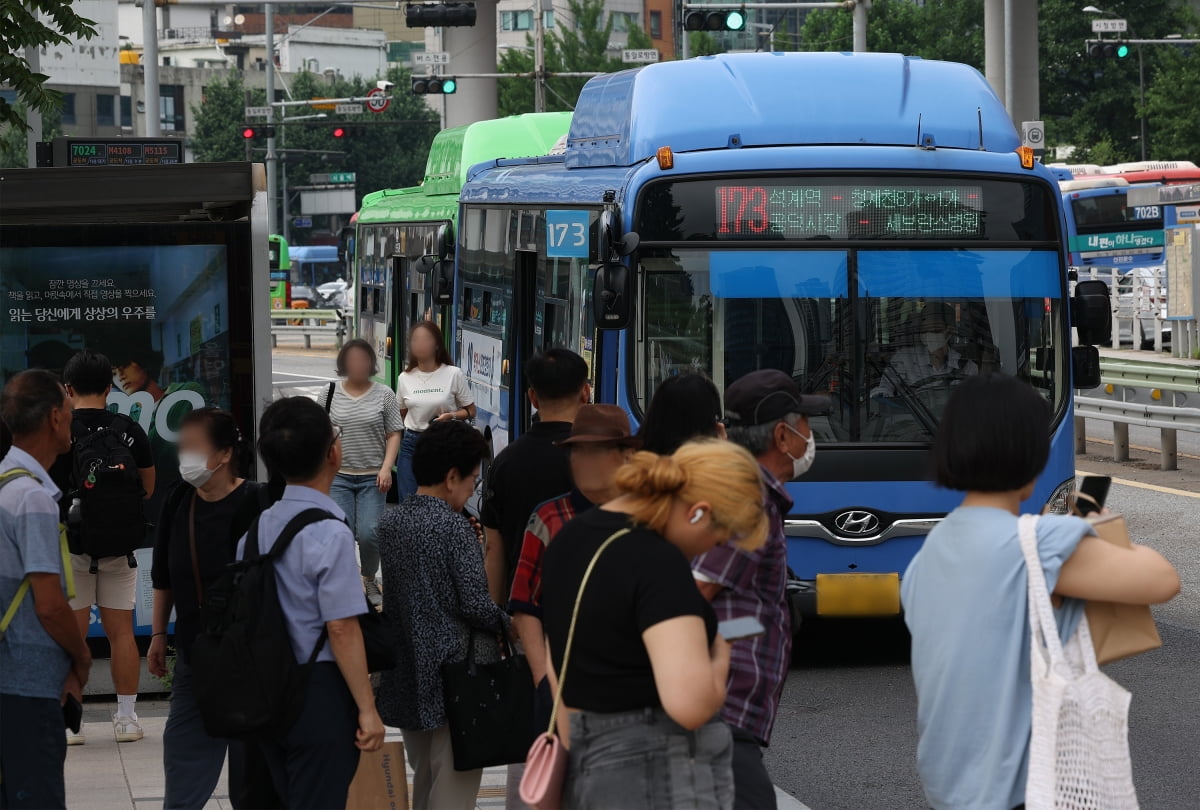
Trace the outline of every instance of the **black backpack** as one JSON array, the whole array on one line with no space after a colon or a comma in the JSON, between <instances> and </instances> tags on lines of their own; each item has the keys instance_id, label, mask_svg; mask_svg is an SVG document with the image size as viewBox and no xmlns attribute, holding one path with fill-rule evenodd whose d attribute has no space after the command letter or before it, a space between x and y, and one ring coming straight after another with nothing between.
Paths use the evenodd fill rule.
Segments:
<instances>
[{"instance_id":1,"label":"black backpack","mask_svg":"<svg viewBox=\"0 0 1200 810\"><path fill-rule=\"evenodd\" d=\"M248 532L243 559L230 565L225 573L205 592L202 630L195 640L190 658L195 675L196 697L206 732L212 737L239 739L281 739L293 726L304 703L309 673L327 638L324 628L305 666L298 663L292 647L288 628L279 599L275 566L299 531L314 523L337 518L323 509L308 509L291 518L267 554L259 553L259 518L255 519Z\"/></svg>"},{"instance_id":2,"label":"black backpack","mask_svg":"<svg viewBox=\"0 0 1200 810\"><path fill-rule=\"evenodd\" d=\"M91 556L93 572L98 558L126 556L134 568L133 552L145 544L146 530L143 508L144 491L138 467L132 451L123 437L133 426L133 420L122 414L114 414L110 424L90 430L78 420L72 422L72 507L68 516L72 553ZM74 507L74 500L80 501L78 511Z\"/></svg>"}]
</instances>

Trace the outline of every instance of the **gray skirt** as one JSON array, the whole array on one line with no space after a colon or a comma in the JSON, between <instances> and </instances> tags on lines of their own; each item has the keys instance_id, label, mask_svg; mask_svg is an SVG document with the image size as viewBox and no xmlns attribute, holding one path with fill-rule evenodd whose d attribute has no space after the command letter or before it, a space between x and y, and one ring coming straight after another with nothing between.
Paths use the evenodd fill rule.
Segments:
<instances>
[{"instance_id":1,"label":"gray skirt","mask_svg":"<svg viewBox=\"0 0 1200 810\"><path fill-rule=\"evenodd\" d=\"M670 810L677 808L696 808L700 810L728 810L733 806L732 762L732 740L730 730L718 717L691 733L670 719L660 708L610 714L581 712L572 716L569 766L563 804L567 810Z\"/></svg>"}]
</instances>

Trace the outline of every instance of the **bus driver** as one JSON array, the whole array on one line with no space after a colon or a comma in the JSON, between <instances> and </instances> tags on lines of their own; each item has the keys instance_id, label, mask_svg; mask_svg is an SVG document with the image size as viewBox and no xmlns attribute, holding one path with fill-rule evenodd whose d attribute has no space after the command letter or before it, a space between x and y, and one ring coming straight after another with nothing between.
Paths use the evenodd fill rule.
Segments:
<instances>
[{"instance_id":1,"label":"bus driver","mask_svg":"<svg viewBox=\"0 0 1200 810\"><path fill-rule=\"evenodd\" d=\"M977 364L950 347L950 339L955 330L955 311L951 304L940 302L928 302L915 319L913 345L898 349L883 370L880 384L872 390L871 397L891 399L920 392L925 387L936 384L937 388L948 389L963 377L977 375L979 371Z\"/></svg>"}]
</instances>

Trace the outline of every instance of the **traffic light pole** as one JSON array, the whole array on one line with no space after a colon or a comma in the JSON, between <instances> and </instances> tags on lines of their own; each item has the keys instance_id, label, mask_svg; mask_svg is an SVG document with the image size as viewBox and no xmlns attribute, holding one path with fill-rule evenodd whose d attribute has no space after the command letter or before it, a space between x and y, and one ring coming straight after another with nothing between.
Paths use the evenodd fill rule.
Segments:
<instances>
[{"instance_id":1,"label":"traffic light pole","mask_svg":"<svg viewBox=\"0 0 1200 810\"><path fill-rule=\"evenodd\" d=\"M545 34L543 22L543 13L542 0L537 0L535 13L534 72L534 111L538 113L546 112L545 59Z\"/></svg>"},{"instance_id":2,"label":"traffic light pole","mask_svg":"<svg viewBox=\"0 0 1200 810\"><path fill-rule=\"evenodd\" d=\"M268 127L273 127L275 120L274 28L275 22L274 5L268 4L264 7L266 66L266 98L270 111L267 121ZM272 128L266 144L267 151L265 159L267 176L268 220L268 234L280 233L277 221L278 217L277 186L275 140Z\"/></svg>"}]
</instances>

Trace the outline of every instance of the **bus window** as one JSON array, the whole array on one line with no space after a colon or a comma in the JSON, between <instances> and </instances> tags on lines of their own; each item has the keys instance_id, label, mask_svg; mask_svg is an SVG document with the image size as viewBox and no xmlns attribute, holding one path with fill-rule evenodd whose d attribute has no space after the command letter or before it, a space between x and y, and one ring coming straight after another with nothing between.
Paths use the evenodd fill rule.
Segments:
<instances>
[{"instance_id":1,"label":"bus window","mask_svg":"<svg viewBox=\"0 0 1200 810\"><path fill-rule=\"evenodd\" d=\"M1118 193L1104 193L1091 196L1074 195L1070 202L1077 230L1081 234L1094 234L1118 231L1145 230L1161 230L1163 226L1161 206L1144 206L1131 208L1126 206L1127 195L1124 189L1120 189Z\"/></svg>"}]
</instances>

